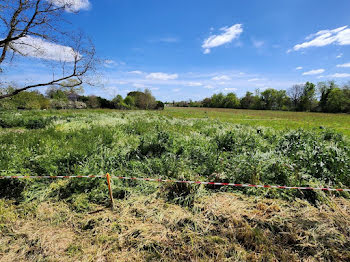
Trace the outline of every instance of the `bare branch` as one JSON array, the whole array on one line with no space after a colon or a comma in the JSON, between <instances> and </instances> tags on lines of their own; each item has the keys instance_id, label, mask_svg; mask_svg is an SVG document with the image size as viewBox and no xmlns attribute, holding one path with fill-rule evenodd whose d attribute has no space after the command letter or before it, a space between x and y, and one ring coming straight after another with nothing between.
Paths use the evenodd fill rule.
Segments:
<instances>
[{"instance_id":1,"label":"bare branch","mask_svg":"<svg viewBox=\"0 0 350 262\"><path fill-rule=\"evenodd\" d=\"M62 15L65 10L76 13L78 12L72 5L64 1L56 3L52 1L44 0L2 0L0 4L0 22L6 30L4 33L0 33L0 65L6 60L12 61L15 55L40 58L44 63L52 63L53 73L53 79L44 83L30 84L15 90L10 93L0 95L0 99L13 96L21 92L32 88L58 84L65 80L72 79L76 79L77 86L82 84L87 74L95 70L95 50L93 45L90 40L85 38L83 34L61 31L62 26L61 23L65 22ZM57 77L57 72L53 69L58 67L60 63L62 71L62 77ZM60 52L56 50L62 50L62 55L57 56ZM2 71L0 67L0 75ZM56 58L51 56L56 55Z\"/></svg>"}]
</instances>

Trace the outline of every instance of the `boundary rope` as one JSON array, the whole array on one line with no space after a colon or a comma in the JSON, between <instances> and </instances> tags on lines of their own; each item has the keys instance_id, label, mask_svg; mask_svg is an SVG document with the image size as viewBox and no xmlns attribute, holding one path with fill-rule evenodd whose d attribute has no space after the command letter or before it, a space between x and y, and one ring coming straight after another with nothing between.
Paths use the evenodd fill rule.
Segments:
<instances>
[{"instance_id":1,"label":"boundary rope","mask_svg":"<svg viewBox=\"0 0 350 262\"><path fill-rule=\"evenodd\" d=\"M265 185L243 184L232 183L218 182L194 181L172 180L163 179L147 178L127 177L115 176L111 176L111 179L132 180L144 181L164 183L175 183L198 184L224 186L240 187L263 188L286 189L309 190L335 191L346 192L350 192L350 189L333 188L321 187L297 187L291 186L269 185ZM0 176L0 179L58 179L82 178L106 178L106 175L79 175L77 176Z\"/></svg>"}]
</instances>

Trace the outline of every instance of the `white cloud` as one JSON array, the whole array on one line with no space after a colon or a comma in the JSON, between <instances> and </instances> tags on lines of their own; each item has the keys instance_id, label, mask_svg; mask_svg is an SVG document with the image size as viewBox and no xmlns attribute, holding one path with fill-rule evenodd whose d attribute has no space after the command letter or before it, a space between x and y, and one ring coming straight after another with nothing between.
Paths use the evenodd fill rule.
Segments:
<instances>
[{"instance_id":1,"label":"white cloud","mask_svg":"<svg viewBox=\"0 0 350 262\"><path fill-rule=\"evenodd\" d=\"M210 53L210 49L206 49L202 52L205 54L209 54Z\"/></svg>"},{"instance_id":2,"label":"white cloud","mask_svg":"<svg viewBox=\"0 0 350 262\"><path fill-rule=\"evenodd\" d=\"M116 62L112 60L105 60L104 62L107 64L115 64Z\"/></svg>"},{"instance_id":3,"label":"white cloud","mask_svg":"<svg viewBox=\"0 0 350 262\"><path fill-rule=\"evenodd\" d=\"M220 76L216 76L212 78L212 80L217 81L228 81L232 79L228 76L226 75L222 75Z\"/></svg>"},{"instance_id":4,"label":"white cloud","mask_svg":"<svg viewBox=\"0 0 350 262\"><path fill-rule=\"evenodd\" d=\"M323 69L318 69L314 70L311 70L303 73L302 75L315 75L323 73L325 70Z\"/></svg>"},{"instance_id":5,"label":"white cloud","mask_svg":"<svg viewBox=\"0 0 350 262\"><path fill-rule=\"evenodd\" d=\"M178 38L174 37L166 37L164 38L160 38L159 40L160 42L171 43L175 43L180 41Z\"/></svg>"},{"instance_id":6,"label":"white cloud","mask_svg":"<svg viewBox=\"0 0 350 262\"><path fill-rule=\"evenodd\" d=\"M178 88L176 88L171 90L174 92L178 92L182 89Z\"/></svg>"},{"instance_id":7,"label":"white cloud","mask_svg":"<svg viewBox=\"0 0 350 262\"><path fill-rule=\"evenodd\" d=\"M109 80L105 83L116 85L122 85L129 84L129 82L127 81L125 81L117 79L111 79L113 80Z\"/></svg>"},{"instance_id":8,"label":"white cloud","mask_svg":"<svg viewBox=\"0 0 350 262\"><path fill-rule=\"evenodd\" d=\"M335 57L337 58L341 58L343 55L343 53L340 53L340 54Z\"/></svg>"},{"instance_id":9,"label":"white cloud","mask_svg":"<svg viewBox=\"0 0 350 262\"><path fill-rule=\"evenodd\" d=\"M344 68L350 67L350 62L348 63L342 64L338 64L337 67Z\"/></svg>"},{"instance_id":10,"label":"white cloud","mask_svg":"<svg viewBox=\"0 0 350 262\"><path fill-rule=\"evenodd\" d=\"M168 74L160 72L155 72L157 73L151 73L146 76L147 79L160 80L171 80L176 79L178 78L178 74Z\"/></svg>"},{"instance_id":11,"label":"white cloud","mask_svg":"<svg viewBox=\"0 0 350 262\"><path fill-rule=\"evenodd\" d=\"M127 73L134 74L142 75L144 73L142 71L134 70L136 71L131 71Z\"/></svg>"},{"instance_id":12,"label":"white cloud","mask_svg":"<svg viewBox=\"0 0 350 262\"><path fill-rule=\"evenodd\" d=\"M263 46L265 43L266 42L252 39L252 42L255 48L259 48Z\"/></svg>"},{"instance_id":13,"label":"white cloud","mask_svg":"<svg viewBox=\"0 0 350 262\"><path fill-rule=\"evenodd\" d=\"M186 84L189 86L194 87L202 86L203 84L199 82L190 82Z\"/></svg>"},{"instance_id":14,"label":"white cloud","mask_svg":"<svg viewBox=\"0 0 350 262\"><path fill-rule=\"evenodd\" d=\"M336 74L329 75L329 77L338 78L343 78L350 77L350 74L348 73L334 73Z\"/></svg>"},{"instance_id":15,"label":"white cloud","mask_svg":"<svg viewBox=\"0 0 350 262\"><path fill-rule=\"evenodd\" d=\"M204 54L206 54L210 53L211 49L212 48L220 46L231 42L235 39L239 37L239 36L243 31L242 24L236 24L230 27L224 27L220 29L224 33L217 35L213 35L208 38L203 42L202 47L204 50Z\"/></svg>"},{"instance_id":16,"label":"white cloud","mask_svg":"<svg viewBox=\"0 0 350 262\"><path fill-rule=\"evenodd\" d=\"M223 91L237 91L237 88L224 88Z\"/></svg>"},{"instance_id":17,"label":"white cloud","mask_svg":"<svg viewBox=\"0 0 350 262\"><path fill-rule=\"evenodd\" d=\"M155 90L159 90L159 88L157 87L152 87L151 85L147 85L143 83L133 83L132 86L139 89L146 89Z\"/></svg>"},{"instance_id":18,"label":"white cloud","mask_svg":"<svg viewBox=\"0 0 350 262\"><path fill-rule=\"evenodd\" d=\"M253 78L251 79L246 80L249 82L253 82L262 80L266 80L262 78Z\"/></svg>"},{"instance_id":19,"label":"white cloud","mask_svg":"<svg viewBox=\"0 0 350 262\"><path fill-rule=\"evenodd\" d=\"M295 68L296 70L300 70L304 68L300 66Z\"/></svg>"},{"instance_id":20,"label":"white cloud","mask_svg":"<svg viewBox=\"0 0 350 262\"><path fill-rule=\"evenodd\" d=\"M13 48L21 54L25 56L33 57L42 59L58 61L71 62L75 61L75 56L81 57L79 56L81 55L74 51L73 48L49 42L40 38L30 36L26 36L15 41L11 45L12 49Z\"/></svg>"},{"instance_id":21,"label":"white cloud","mask_svg":"<svg viewBox=\"0 0 350 262\"><path fill-rule=\"evenodd\" d=\"M148 88L151 86L144 85L146 84L138 83L133 83L133 87L138 88Z\"/></svg>"},{"instance_id":22,"label":"white cloud","mask_svg":"<svg viewBox=\"0 0 350 262\"><path fill-rule=\"evenodd\" d=\"M107 68L113 68L119 64L117 62L113 60L108 60L108 59L104 61L104 66Z\"/></svg>"},{"instance_id":23,"label":"white cloud","mask_svg":"<svg viewBox=\"0 0 350 262\"><path fill-rule=\"evenodd\" d=\"M204 87L204 88L209 89L215 89L215 87L211 85L207 85L205 86Z\"/></svg>"},{"instance_id":24,"label":"white cloud","mask_svg":"<svg viewBox=\"0 0 350 262\"><path fill-rule=\"evenodd\" d=\"M47 0L53 4L58 7L61 7L65 6L65 10L68 12L76 12L82 10L86 10L90 8L90 4L89 0Z\"/></svg>"},{"instance_id":25,"label":"white cloud","mask_svg":"<svg viewBox=\"0 0 350 262\"><path fill-rule=\"evenodd\" d=\"M304 48L315 47L319 47L328 45L332 44L343 45L350 45L350 30L348 26L344 26L331 30L322 30L318 32L307 37L306 36L306 40L311 40L300 44L294 45L293 50L297 51Z\"/></svg>"},{"instance_id":26,"label":"white cloud","mask_svg":"<svg viewBox=\"0 0 350 262\"><path fill-rule=\"evenodd\" d=\"M148 41L148 42L153 43L175 43L180 42L180 39L176 37L160 37L156 38L153 38L149 40Z\"/></svg>"}]
</instances>

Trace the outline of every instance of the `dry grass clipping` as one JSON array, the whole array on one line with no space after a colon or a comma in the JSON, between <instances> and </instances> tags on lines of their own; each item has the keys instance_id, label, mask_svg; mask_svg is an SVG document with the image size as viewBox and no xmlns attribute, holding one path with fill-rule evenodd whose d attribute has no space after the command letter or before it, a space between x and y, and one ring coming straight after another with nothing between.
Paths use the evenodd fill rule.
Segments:
<instances>
[{"instance_id":1,"label":"dry grass clipping","mask_svg":"<svg viewBox=\"0 0 350 262\"><path fill-rule=\"evenodd\" d=\"M218 193L198 199L192 208L185 208L151 196L133 196L127 199L117 201L115 211L106 210L93 214L75 212L64 202L52 203L48 202L42 203L23 216L23 212L17 212L13 203L3 201L0 207L0 216L7 229L0 234L0 261L318 261L323 260L350 261L350 201L343 199L331 199L328 203L317 208L304 201L297 200L293 202L255 198L236 194ZM8 212L10 219L3 219Z\"/></svg>"}]
</instances>

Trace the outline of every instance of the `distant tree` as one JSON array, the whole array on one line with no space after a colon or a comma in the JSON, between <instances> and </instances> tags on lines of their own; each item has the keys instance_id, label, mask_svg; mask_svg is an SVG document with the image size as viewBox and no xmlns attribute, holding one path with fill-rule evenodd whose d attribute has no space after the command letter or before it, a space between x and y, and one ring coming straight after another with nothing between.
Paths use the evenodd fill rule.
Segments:
<instances>
[{"instance_id":1,"label":"distant tree","mask_svg":"<svg viewBox=\"0 0 350 262\"><path fill-rule=\"evenodd\" d=\"M65 81L63 81L57 85L53 85L49 87L46 91L46 95L51 99L53 99L61 101L69 101L67 100L74 101L78 101L80 96L84 91L83 87L77 83L77 80L73 79L69 79Z\"/></svg>"},{"instance_id":2,"label":"distant tree","mask_svg":"<svg viewBox=\"0 0 350 262\"><path fill-rule=\"evenodd\" d=\"M302 96L301 96L299 105L298 109L301 111L311 111L315 106L316 105L315 96L316 93L315 84L314 84L310 82L306 82L304 86Z\"/></svg>"},{"instance_id":3,"label":"distant tree","mask_svg":"<svg viewBox=\"0 0 350 262\"><path fill-rule=\"evenodd\" d=\"M236 95L237 94L232 93L228 93L224 98L223 103L223 107L228 108L239 108L240 106L240 102Z\"/></svg>"},{"instance_id":4,"label":"distant tree","mask_svg":"<svg viewBox=\"0 0 350 262\"><path fill-rule=\"evenodd\" d=\"M113 100L112 98L112 102L114 106L114 108L119 109L124 109L124 100L122 96L121 95L117 95Z\"/></svg>"},{"instance_id":5,"label":"distant tree","mask_svg":"<svg viewBox=\"0 0 350 262\"><path fill-rule=\"evenodd\" d=\"M130 108L131 109L135 107L135 98L131 96L126 96L126 98L124 100L125 104L129 106Z\"/></svg>"},{"instance_id":6,"label":"distant tree","mask_svg":"<svg viewBox=\"0 0 350 262\"><path fill-rule=\"evenodd\" d=\"M247 91L245 96L241 98L240 103L241 108L246 109L251 109L253 108L254 100L253 93L252 93L248 91Z\"/></svg>"},{"instance_id":7,"label":"distant tree","mask_svg":"<svg viewBox=\"0 0 350 262\"><path fill-rule=\"evenodd\" d=\"M23 92L12 98L17 106L17 108L26 109L48 109L49 107L49 100L45 98L42 94L37 91L33 91L29 92Z\"/></svg>"},{"instance_id":8,"label":"distant tree","mask_svg":"<svg viewBox=\"0 0 350 262\"><path fill-rule=\"evenodd\" d=\"M0 100L0 108L9 109L48 109L50 106L49 100L42 95L42 94L37 91L25 91L15 96Z\"/></svg>"},{"instance_id":9,"label":"distant tree","mask_svg":"<svg viewBox=\"0 0 350 262\"><path fill-rule=\"evenodd\" d=\"M61 89L66 95L69 100L73 101L77 101L80 95L81 95L84 93L84 89L80 82L79 81L75 79L69 79L67 80L62 82L58 84L59 89Z\"/></svg>"},{"instance_id":10,"label":"distant tree","mask_svg":"<svg viewBox=\"0 0 350 262\"><path fill-rule=\"evenodd\" d=\"M113 102L104 98L97 96L98 101L100 105L100 108L104 108L113 109L114 107L114 106Z\"/></svg>"},{"instance_id":11,"label":"distant tree","mask_svg":"<svg viewBox=\"0 0 350 262\"><path fill-rule=\"evenodd\" d=\"M144 92L138 91L134 91L127 94L129 96L134 97L136 107L140 109L154 109L156 106L156 101L151 92L149 89L145 89L145 91Z\"/></svg>"},{"instance_id":12,"label":"distant tree","mask_svg":"<svg viewBox=\"0 0 350 262\"><path fill-rule=\"evenodd\" d=\"M280 110L290 110L291 102L290 98L288 97L287 92L286 90L278 90L276 94L276 101L277 109Z\"/></svg>"},{"instance_id":13,"label":"distant tree","mask_svg":"<svg viewBox=\"0 0 350 262\"><path fill-rule=\"evenodd\" d=\"M346 101L345 112L350 113L350 82L349 82L343 86L343 89L344 95L346 99Z\"/></svg>"},{"instance_id":14,"label":"distant tree","mask_svg":"<svg viewBox=\"0 0 350 262\"><path fill-rule=\"evenodd\" d=\"M300 102L303 95L304 89L304 85L296 84L298 85L293 85L289 90L288 88L287 93L290 98L292 105L293 110L297 110L299 107Z\"/></svg>"},{"instance_id":15,"label":"distant tree","mask_svg":"<svg viewBox=\"0 0 350 262\"><path fill-rule=\"evenodd\" d=\"M142 104L142 98L144 95L144 93L140 91L132 91L127 94L127 96L133 97L134 98L135 106L138 108L140 108L145 105Z\"/></svg>"},{"instance_id":16,"label":"distant tree","mask_svg":"<svg viewBox=\"0 0 350 262\"><path fill-rule=\"evenodd\" d=\"M256 89L254 93L255 93L253 97L254 98L253 101L254 101L252 109L259 110L265 109L264 108L264 104L261 98L261 93L259 89Z\"/></svg>"},{"instance_id":17,"label":"distant tree","mask_svg":"<svg viewBox=\"0 0 350 262\"><path fill-rule=\"evenodd\" d=\"M349 98L346 97L346 93L341 89L337 87L331 89L328 94L326 103L324 107L324 112L336 113L341 112L347 112L348 104L350 103Z\"/></svg>"},{"instance_id":18,"label":"distant tree","mask_svg":"<svg viewBox=\"0 0 350 262\"><path fill-rule=\"evenodd\" d=\"M223 94L221 93L217 94L212 95L211 100L210 107L217 108L223 108L224 106L224 100L225 98Z\"/></svg>"},{"instance_id":19,"label":"distant tree","mask_svg":"<svg viewBox=\"0 0 350 262\"><path fill-rule=\"evenodd\" d=\"M155 97L154 97L149 89L145 89L144 94L145 94L144 98L145 96L145 109L154 109L156 106L157 105Z\"/></svg>"},{"instance_id":20,"label":"distant tree","mask_svg":"<svg viewBox=\"0 0 350 262\"><path fill-rule=\"evenodd\" d=\"M268 89L267 89L261 93L261 97L262 105L263 109L268 110L273 110L277 109L277 90L270 88Z\"/></svg>"},{"instance_id":21,"label":"distant tree","mask_svg":"<svg viewBox=\"0 0 350 262\"><path fill-rule=\"evenodd\" d=\"M68 101L68 99L67 95L61 88L53 86L51 86L46 90L46 94L48 98L63 101Z\"/></svg>"},{"instance_id":22,"label":"distant tree","mask_svg":"<svg viewBox=\"0 0 350 262\"><path fill-rule=\"evenodd\" d=\"M117 95L112 101L113 104L115 109L121 109L123 110L128 109L132 109L133 107L134 101L133 97L129 96L126 97L126 99L122 99L124 98L120 95Z\"/></svg>"},{"instance_id":23,"label":"distant tree","mask_svg":"<svg viewBox=\"0 0 350 262\"><path fill-rule=\"evenodd\" d=\"M201 102L199 101L193 101L191 99L188 105L190 107L202 107L203 106Z\"/></svg>"},{"instance_id":24,"label":"distant tree","mask_svg":"<svg viewBox=\"0 0 350 262\"><path fill-rule=\"evenodd\" d=\"M320 96L319 106L322 112L328 112L327 104L329 95L334 88L338 88L334 81L330 81L326 82L319 82L317 85Z\"/></svg>"},{"instance_id":25,"label":"distant tree","mask_svg":"<svg viewBox=\"0 0 350 262\"><path fill-rule=\"evenodd\" d=\"M337 113L338 112L350 112L350 82L345 84L341 87L336 84L335 81L330 81L326 82L320 82L317 84L318 90L320 96L319 105L319 110L323 112Z\"/></svg>"},{"instance_id":26,"label":"distant tree","mask_svg":"<svg viewBox=\"0 0 350 262\"><path fill-rule=\"evenodd\" d=\"M157 110L164 110L164 103L160 101L155 101L157 102L156 107Z\"/></svg>"},{"instance_id":27,"label":"distant tree","mask_svg":"<svg viewBox=\"0 0 350 262\"><path fill-rule=\"evenodd\" d=\"M211 98L206 98L202 101L203 107L208 107L206 108L211 107Z\"/></svg>"},{"instance_id":28,"label":"distant tree","mask_svg":"<svg viewBox=\"0 0 350 262\"><path fill-rule=\"evenodd\" d=\"M92 108L100 108L101 106L100 102L97 96L91 95L93 96L89 96L87 99L86 103L87 107Z\"/></svg>"},{"instance_id":29,"label":"distant tree","mask_svg":"<svg viewBox=\"0 0 350 262\"><path fill-rule=\"evenodd\" d=\"M132 91L128 93L127 96L136 97L143 94L143 92L141 91Z\"/></svg>"}]
</instances>

